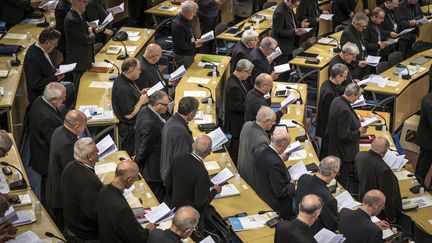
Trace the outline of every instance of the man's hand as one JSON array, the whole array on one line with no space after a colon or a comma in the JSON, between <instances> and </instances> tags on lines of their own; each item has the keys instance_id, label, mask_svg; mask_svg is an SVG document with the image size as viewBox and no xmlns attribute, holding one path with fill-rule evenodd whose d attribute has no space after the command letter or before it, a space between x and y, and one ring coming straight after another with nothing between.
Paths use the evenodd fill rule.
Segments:
<instances>
[{"instance_id":1,"label":"man's hand","mask_svg":"<svg viewBox=\"0 0 432 243\"><path fill-rule=\"evenodd\" d=\"M390 224L386 221L385 220L381 220L375 223L380 229L384 230L390 228Z\"/></svg>"},{"instance_id":2,"label":"man's hand","mask_svg":"<svg viewBox=\"0 0 432 243\"><path fill-rule=\"evenodd\" d=\"M219 184L215 184L213 187L213 189L215 189L217 193L220 193L222 189L222 186Z\"/></svg>"},{"instance_id":3,"label":"man's hand","mask_svg":"<svg viewBox=\"0 0 432 243\"><path fill-rule=\"evenodd\" d=\"M202 46L203 42L199 39L195 41L195 48L198 48Z\"/></svg>"},{"instance_id":4,"label":"man's hand","mask_svg":"<svg viewBox=\"0 0 432 243\"><path fill-rule=\"evenodd\" d=\"M283 161L287 161L288 160L291 153L283 153L280 155L283 160Z\"/></svg>"},{"instance_id":5,"label":"man's hand","mask_svg":"<svg viewBox=\"0 0 432 243\"><path fill-rule=\"evenodd\" d=\"M280 74L273 71L271 74L271 76L273 79L274 80L278 79L279 75Z\"/></svg>"},{"instance_id":6,"label":"man's hand","mask_svg":"<svg viewBox=\"0 0 432 243\"><path fill-rule=\"evenodd\" d=\"M145 105L148 101L148 95L146 94L142 94L140 97L138 102L142 105L141 106Z\"/></svg>"},{"instance_id":7,"label":"man's hand","mask_svg":"<svg viewBox=\"0 0 432 243\"><path fill-rule=\"evenodd\" d=\"M42 1L43 0L31 0L30 2L30 6L34 9L36 9L41 5Z\"/></svg>"},{"instance_id":8,"label":"man's hand","mask_svg":"<svg viewBox=\"0 0 432 243\"><path fill-rule=\"evenodd\" d=\"M414 26L416 26L417 22L417 20L413 20L415 19L411 20L408 21L409 25Z\"/></svg>"},{"instance_id":9,"label":"man's hand","mask_svg":"<svg viewBox=\"0 0 432 243\"><path fill-rule=\"evenodd\" d=\"M279 109L283 114L285 114L287 113L287 106L284 106Z\"/></svg>"},{"instance_id":10,"label":"man's hand","mask_svg":"<svg viewBox=\"0 0 432 243\"><path fill-rule=\"evenodd\" d=\"M171 80L167 80L169 81L167 82L169 86L174 86L176 80L170 79Z\"/></svg>"},{"instance_id":11,"label":"man's hand","mask_svg":"<svg viewBox=\"0 0 432 243\"><path fill-rule=\"evenodd\" d=\"M295 35L299 36L303 35L307 33L307 31L302 29L296 28L295 30L294 28L295 34Z\"/></svg>"},{"instance_id":12,"label":"man's hand","mask_svg":"<svg viewBox=\"0 0 432 243\"><path fill-rule=\"evenodd\" d=\"M384 43L380 43L379 45L381 50L382 49L383 49L387 47L388 45Z\"/></svg>"},{"instance_id":13,"label":"man's hand","mask_svg":"<svg viewBox=\"0 0 432 243\"><path fill-rule=\"evenodd\" d=\"M112 36L113 35L113 31L109 29L105 29L104 32L105 35Z\"/></svg>"},{"instance_id":14,"label":"man's hand","mask_svg":"<svg viewBox=\"0 0 432 243\"><path fill-rule=\"evenodd\" d=\"M358 66L361 68L365 67L367 65L365 60L361 60L363 61L359 61Z\"/></svg>"},{"instance_id":15,"label":"man's hand","mask_svg":"<svg viewBox=\"0 0 432 243\"><path fill-rule=\"evenodd\" d=\"M355 14L353 11L351 11L349 15L351 19Z\"/></svg>"},{"instance_id":16,"label":"man's hand","mask_svg":"<svg viewBox=\"0 0 432 243\"><path fill-rule=\"evenodd\" d=\"M150 231L150 232L156 228L157 226L157 225L153 223L150 223L148 224L144 227Z\"/></svg>"},{"instance_id":17,"label":"man's hand","mask_svg":"<svg viewBox=\"0 0 432 243\"><path fill-rule=\"evenodd\" d=\"M56 74L57 81L60 81L64 79L65 75L63 74L58 74L57 76Z\"/></svg>"},{"instance_id":18,"label":"man's hand","mask_svg":"<svg viewBox=\"0 0 432 243\"><path fill-rule=\"evenodd\" d=\"M93 33L93 28L92 27L88 27L88 32L90 36L95 35L94 31Z\"/></svg>"},{"instance_id":19,"label":"man's hand","mask_svg":"<svg viewBox=\"0 0 432 243\"><path fill-rule=\"evenodd\" d=\"M307 28L309 25L310 24L307 19L304 19L301 23L301 27L303 28Z\"/></svg>"},{"instance_id":20,"label":"man's hand","mask_svg":"<svg viewBox=\"0 0 432 243\"><path fill-rule=\"evenodd\" d=\"M392 38L395 38L400 37L398 36L400 35L395 32L390 32L389 36Z\"/></svg>"},{"instance_id":21,"label":"man's hand","mask_svg":"<svg viewBox=\"0 0 432 243\"><path fill-rule=\"evenodd\" d=\"M5 198L7 201L12 202L19 200L19 196L15 194L9 193L5 194L2 194Z\"/></svg>"},{"instance_id":22,"label":"man's hand","mask_svg":"<svg viewBox=\"0 0 432 243\"><path fill-rule=\"evenodd\" d=\"M367 127L360 127L358 130L360 131L360 135L362 135L366 134L367 130Z\"/></svg>"}]
</instances>

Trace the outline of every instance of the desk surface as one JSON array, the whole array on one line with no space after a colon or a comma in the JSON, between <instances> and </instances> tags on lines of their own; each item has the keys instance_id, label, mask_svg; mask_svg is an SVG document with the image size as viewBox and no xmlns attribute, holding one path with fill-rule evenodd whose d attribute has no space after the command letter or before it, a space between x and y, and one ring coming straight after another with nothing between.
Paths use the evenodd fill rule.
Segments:
<instances>
[{"instance_id":1,"label":"desk surface","mask_svg":"<svg viewBox=\"0 0 432 243\"><path fill-rule=\"evenodd\" d=\"M291 83L277 82L273 82L272 95L272 103L279 103L283 101L286 97L275 97L275 93L276 91L277 85L284 85L289 84L291 87L296 86L300 93L304 104L300 104L298 108L296 103L290 104L287 107L287 113L283 115L284 116L280 119L286 119L295 120L299 122L304 122L305 118L305 110L307 106L308 105L304 102L307 102L307 85L305 84ZM291 91L295 96L297 99L301 97L300 96L295 90Z\"/></svg>"},{"instance_id":2,"label":"desk surface","mask_svg":"<svg viewBox=\"0 0 432 243\"><path fill-rule=\"evenodd\" d=\"M157 5L144 11L146 13L147 13L158 16L165 16L172 17L177 15L181 10L180 5L172 4L171 1L167 0L168 1L164 1Z\"/></svg>"}]
</instances>

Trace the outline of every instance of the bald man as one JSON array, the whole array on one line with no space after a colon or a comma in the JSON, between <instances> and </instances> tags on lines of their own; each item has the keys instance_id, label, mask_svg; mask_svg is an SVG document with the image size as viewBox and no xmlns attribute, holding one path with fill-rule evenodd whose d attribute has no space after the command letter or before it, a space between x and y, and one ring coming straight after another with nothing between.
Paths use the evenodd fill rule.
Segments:
<instances>
[{"instance_id":1,"label":"bald man","mask_svg":"<svg viewBox=\"0 0 432 243\"><path fill-rule=\"evenodd\" d=\"M123 194L124 190L129 188L137 181L141 180L138 166L133 160L122 160L117 166L114 179L110 184L104 186L99 193L96 205L98 217L99 233L100 242L147 242L149 234L149 228L151 231L154 227L154 224L150 224L143 228L135 218L134 214Z\"/></svg>"},{"instance_id":2,"label":"bald man","mask_svg":"<svg viewBox=\"0 0 432 243\"><path fill-rule=\"evenodd\" d=\"M388 223L384 222L380 222L381 227L377 224L372 222L371 217L379 215L381 211L384 207L386 202L386 198L382 192L378 190L371 190L365 194L360 208L356 210L351 210L347 208L343 208L340 212L339 217L339 232L346 237L346 241L352 243L373 243L384 242L382 238L383 236L382 228L384 229L389 227Z\"/></svg>"},{"instance_id":3,"label":"bald man","mask_svg":"<svg viewBox=\"0 0 432 243\"><path fill-rule=\"evenodd\" d=\"M373 189L378 189L385 195L387 203L386 203L385 208L379 216L393 223L396 222L401 214L402 207L400 190L398 181L391 168L387 165L383 159L389 148L390 144L388 140L385 137L379 136L372 142L370 150L361 152L358 153L355 159L355 175L357 176L359 183L359 200L362 200L366 192Z\"/></svg>"},{"instance_id":4,"label":"bald man","mask_svg":"<svg viewBox=\"0 0 432 243\"><path fill-rule=\"evenodd\" d=\"M74 161L74 145L77 140L79 135L82 134L87 124L87 119L85 114L78 110L71 110L66 114L63 126L58 127L53 133L50 144L51 144L49 157L48 174L46 185L40 185L42 186L46 186L46 203L49 214L56 224L59 229L63 230L63 215L62 196L60 184L61 177L63 170L69 162Z\"/></svg>"},{"instance_id":5,"label":"bald man","mask_svg":"<svg viewBox=\"0 0 432 243\"><path fill-rule=\"evenodd\" d=\"M257 193L273 210L278 211L281 217L286 220L290 219L293 214L292 209L292 201L295 191L295 185L291 182L291 178L287 170L282 157L287 158L287 156L284 152L290 143L291 138L287 131L278 130L274 132L271 138L271 143L261 151L257 153L255 158L256 180L255 189Z\"/></svg>"}]
</instances>

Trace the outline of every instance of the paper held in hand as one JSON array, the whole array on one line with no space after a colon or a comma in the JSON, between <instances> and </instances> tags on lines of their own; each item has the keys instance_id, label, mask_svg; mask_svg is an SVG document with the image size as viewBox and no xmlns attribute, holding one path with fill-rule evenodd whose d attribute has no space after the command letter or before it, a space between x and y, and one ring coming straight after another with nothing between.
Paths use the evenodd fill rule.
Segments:
<instances>
[{"instance_id":1,"label":"paper held in hand","mask_svg":"<svg viewBox=\"0 0 432 243\"><path fill-rule=\"evenodd\" d=\"M410 28L406 29L400 32L399 35L402 35L410 32L414 30L416 28Z\"/></svg>"},{"instance_id":2,"label":"paper held in hand","mask_svg":"<svg viewBox=\"0 0 432 243\"><path fill-rule=\"evenodd\" d=\"M220 127L213 131L205 135L209 136L212 141L212 150L221 146L227 142L229 141L223 132Z\"/></svg>"},{"instance_id":3,"label":"paper held in hand","mask_svg":"<svg viewBox=\"0 0 432 243\"><path fill-rule=\"evenodd\" d=\"M113 14L111 13L109 13L102 23L98 26L99 29L103 29L104 28L110 23L114 20Z\"/></svg>"},{"instance_id":4,"label":"paper held in hand","mask_svg":"<svg viewBox=\"0 0 432 243\"><path fill-rule=\"evenodd\" d=\"M290 64L288 63L284 64L282 64L280 65L274 66L274 72L277 73L283 73L290 70Z\"/></svg>"},{"instance_id":5,"label":"paper held in hand","mask_svg":"<svg viewBox=\"0 0 432 243\"><path fill-rule=\"evenodd\" d=\"M98 156L99 154L99 159L102 159L110 155L118 150L115 143L114 142L110 135L108 135L104 138L98 143L96 145L99 151Z\"/></svg>"},{"instance_id":6,"label":"paper held in hand","mask_svg":"<svg viewBox=\"0 0 432 243\"><path fill-rule=\"evenodd\" d=\"M289 168L288 171L290 175L291 179L296 181L304 174L308 174L307 169L303 161L300 161Z\"/></svg>"},{"instance_id":7,"label":"paper held in hand","mask_svg":"<svg viewBox=\"0 0 432 243\"><path fill-rule=\"evenodd\" d=\"M164 221L174 217L174 212L175 208L174 208L170 210L168 206L164 203L161 203L161 204L151 210L150 212L145 215L145 217L150 223L154 223L157 224Z\"/></svg>"},{"instance_id":8,"label":"paper held in hand","mask_svg":"<svg viewBox=\"0 0 432 243\"><path fill-rule=\"evenodd\" d=\"M289 92L289 93L288 97L281 102L281 107L283 107L289 104L295 103L297 99L293 93L294 92Z\"/></svg>"},{"instance_id":9,"label":"paper held in hand","mask_svg":"<svg viewBox=\"0 0 432 243\"><path fill-rule=\"evenodd\" d=\"M337 201L337 204L338 208L347 208L352 209L361 205L361 203L354 200L347 190L335 197Z\"/></svg>"},{"instance_id":10,"label":"paper held in hand","mask_svg":"<svg viewBox=\"0 0 432 243\"><path fill-rule=\"evenodd\" d=\"M375 122L379 120L376 116L371 116L373 117L365 118L366 119L362 122L361 123L361 127L365 127L370 125Z\"/></svg>"},{"instance_id":11,"label":"paper held in hand","mask_svg":"<svg viewBox=\"0 0 432 243\"><path fill-rule=\"evenodd\" d=\"M366 64L374 67L378 65L381 58L382 57L378 56L368 55L366 59Z\"/></svg>"},{"instance_id":12,"label":"paper held in hand","mask_svg":"<svg viewBox=\"0 0 432 243\"><path fill-rule=\"evenodd\" d=\"M107 11L115 15L116 14L123 12L124 12L124 3L121 3L120 5L110 8L107 9Z\"/></svg>"},{"instance_id":13,"label":"paper held in hand","mask_svg":"<svg viewBox=\"0 0 432 243\"><path fill-rule=\"evenodd\" d=\"M282 52L280 48L281 47L277 47L273 53L271 53L268 57L267 55L267 59L271 64L271 62L282 54Z\"/></svg>"},{"instance_id":14,"label":"paper held in hand","mask_svg":"<svg viewBox=\"0 0 432 243\"><path fill-rule=\"evenodd\" d=\"M181 66L176 70L174 72L170 74L170 78L171 80L175 80L181 78L186 72L186 70L183 64L182 66Z\"/></svg>"},{"instance_id":15,"label":"paper held in hand","mask_svg":"<svg viewBox=\"0 0 432 243\"><path fill-rule=\"evenodd\" d=\"M72 64L60 65L59 68L59 72L54 75L59 75L67 73L73 71L75 68L77 63L70 63Z\"/></svg>"},{"instance_id":16,"label":"paper held in hand","mask_svg":"<svg viewBox=\"0 0 432 243\"><path fill-rule=\"evenodd\" d=\"M336 234L333 232L325 228L322 228L314 237L317 242L322 243L340 243L344 242L346 238L341 234Z\"/></svg>"},{"instance_id":17,"label":"paper held in hand","mask_svg":"<svg viewBox=\"0 0 432 243\"><path fill-rule=\"evenodd\" d=\"M288 146L284 152L285 153L291 153L295 151L299 150L303 148L303 145L298 141L297 141L293 143Z\"/></svg>"},{"instance_id":18,"label":"paper held in hand","mask_svg":"<svg viewBox=\"0 0 432 243\"><path fill-rule=\"evenodd\" d=\"M326 20L332 20L332 16L333 18L334 14L322 14L318 17L321 19Z\"/></svg>"},{"instance_id":19,"label":"paper held in hand","mask_svg":"<svg viewBox=\"0 0 432 243\"><path fill-rule=\"evenodd\" d=\"M405 165L408 161L409 160L405 159L405 155L398 155L397 153L390 150L387 150L387 151L384 157L383 158L384 162L393 170L400 171Z\"/></svg>"},{"instance_id":20,"label":"paper held in hand","mask_svg":"<svg viewBox=\"0 0 432 243\"><path fill-rule=\"evenodd\" d=\"M210 31L206 33L201 36L200 40L203 42L209 41L214 39L214 31L212 31L214 30Z\"/></svg>"},{"instance_id":21,"label":"paper held in hand","mask_svg":"<svg viewBox=\"0 0 432 243\"><path fill-rule=\"evenodd\" d=\"M215 176L211 179L211 182L215 185L220 185L226 182L234 176L234 174L227 168L225 168L221 171Z\"/></svg>"},{"instance_id":22,"label":"paper held in hand","mask_svg":"<svg viewBox=\"0 0 432 243\"><path fill-rule=\"evenodd\" d=\"M163 82L159 82L153 86L148 90L147 91L147 95L150 96L157 91L162 90L164 87L162 83Z\"/></svg>"}]
</instances>

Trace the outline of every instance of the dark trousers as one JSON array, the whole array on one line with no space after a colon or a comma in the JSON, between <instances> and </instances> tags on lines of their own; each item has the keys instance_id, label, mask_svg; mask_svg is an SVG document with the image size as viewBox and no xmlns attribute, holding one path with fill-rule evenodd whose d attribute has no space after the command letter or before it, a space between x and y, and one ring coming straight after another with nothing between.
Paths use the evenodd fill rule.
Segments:
<instances>
[{"instance_id":1,"label":"dark trousers","mask_svg":"<svg viewBox=\"0 0 432 243\"><path fill-rule=\"evenodd\" d=\"M353 161L342 161L338 176L337 175L337 180L344 188L348 190L350 185L350 182L354 180L352 180L353 175L354 163Z\"/></svg>"},{"instance_id":2,"label":"dark trousers","mask_svg":"<svg viewBox=\"0 0 432 243\"><path fill-rule=\"evenodd\" d=\"M48 205L47 210L51 218L54 222L61 232L63 232L64 228L64 222L63 213L63 209L61 208L56 208L49 206Z\"/></svg>"},{"instance_id":3,"label":"dark trousers","mask_svg":"<svg viewBox=\"0 0 432 243\"><path fill-rule=\"evenodd\" d=\"M72 107L74 107L76 103L77 99L78 91L79 93L79 88L80 80L84 72L85 71L75 71L72 73L73 81L74 91L73 100L71 102L67 101L67 104L72 104Z\"/></svg>"},{"instance_id":4,"label":"dark trousers","mask_svg":"<svg viewBox=\"0 0 432 243\"><path fill-rule=\"evenodd\" d=\"M425 180L425 178L431 166L432 162L432 151L430 151L420 148L420 151L418 159L416 165L415 171L415 175L416 175L421 178L423 184ZM427 185L428 188L431 185Z\"/></svg>"},{"instance_id":5,"label":"dark trousers","mask_svg":"<svg viewBox=\"0 0 432 243\"><path fill-rule=\"evenodd\" d=\"M235 165L237 165L238 156L239 144L239 137L237 136L232 136L230 144L229 151L231 158Z\"/></svg>"},{"instance_id":6,"label":"dark trousers","mask_svg":"<svg viewBox=\"0 0 432 243\"><path fill-rule=\"evenodd\" d=\"M188 56L190 55L179 55L175 54L174 56L174 60L177 67L179 67L183 65L185 66L185 69L189 68L192 64L194 61L194 55Z\"/></svg>"},{"instance_id":7,"label":"dark trousers","mask_svg":"<svg viewBox=\"0 0 432 243\"><path fill-rule=\"evenodd\" d=\"M46 189L47 175L41 175L40 193L40 200L41 202L44 207L47 207L46 200Z\"/></svg>"},{"instance_id":8,"label":"dark trousers","mask_svg":"<svg viewBox=\"0 0 432 243\"><path fill-rule=\"evenodd\" d=\"M201 31L201 35L202 35L210 31L214 30L217 24L217 20L218 18L217 16L211 17L199 14L200 27ZM204 42L200 50L201 53L211 54L215 52L215 40L211 40L211 41Z\"/></svg>"},{"instance_id":9,"label":"dark trousers","mask_svg":"<svg viewBox=\"0 0 432 243\"><path fill-rule=\"evenodd\" d=\"M134 154L135 133L134 130L134 124L119 123L119 128L120 142L121 140L120 146L121 150L125 150L130 156L133 156Z\"/></svg>"},{"instance_id":10,"label":"dark trousers","mask_svg":"<svg viewBox=\"0 0 432 243\"><path fill-rule=\"evenodd\" d=\"M163 184L163 182L153 182L146 180L146 181L148 185L159 202L163 202L163 201L165 194L165 188Z\"/></svg>"}]
</instances>

